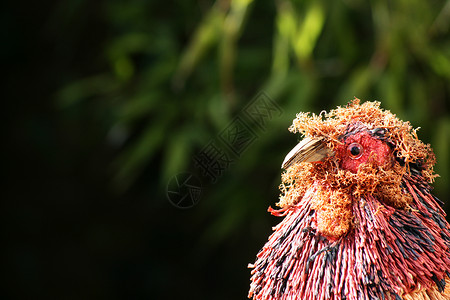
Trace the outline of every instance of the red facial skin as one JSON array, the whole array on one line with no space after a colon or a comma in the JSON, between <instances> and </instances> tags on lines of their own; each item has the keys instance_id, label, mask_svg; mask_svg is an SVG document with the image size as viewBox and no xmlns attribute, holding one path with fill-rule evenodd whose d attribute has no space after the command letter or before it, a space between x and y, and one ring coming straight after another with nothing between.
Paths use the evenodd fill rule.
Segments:
<instances>
[{"instance_id":1,"label":"red facial skin","mask_svg":"<svg viewBox=\"0 0 450 300\"><path fill-rule=\"evenodd\" d=\"M337 148L336 154L340 161L340 167L353 173L357 173L359 167L362 163L373 162L379 166L390 165L392 158L392 151L386 143L374 137L368 131L362 131L350 136ZM351 153L349 148L354 142L360 145L362 150L362 154L356 156Z\"/></svg>"}]
</instances>

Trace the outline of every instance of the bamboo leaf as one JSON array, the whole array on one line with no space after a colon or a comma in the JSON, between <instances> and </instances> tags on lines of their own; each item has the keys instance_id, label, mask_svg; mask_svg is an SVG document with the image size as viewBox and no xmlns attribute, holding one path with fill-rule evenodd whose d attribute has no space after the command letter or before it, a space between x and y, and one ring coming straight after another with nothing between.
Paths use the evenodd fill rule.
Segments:
<instances>
[{"instance_id":1,"label":"bamboo leaf","mask_svg":"<svg viewBox=\"0 0 450 300\"><path fill-rule=\"evenodd\" d=\"M210 10L201 22L193 35L192 39L184 52L182 53L181 58L173 79L173 84L177 89L181 89L184 85L186 80L203 57L212 46L214 46L222 35L223 25L225 18L225 10L217 2Z\"/></svg>"},{"instance_id":2,"label":"bamboo leaf","mask_svg":"<svg viewBox=\"0 0 450 300\"><path fill-rule=\"evenodd\" d=\"M303 22L300 22L298 30L293 43L294 50L299 61L301 62L305 60L310 57L316 45L319 36L322 31L325 20L325 12L323 7L320 1L311 1L309 6L304 17Z\"/></svg>"}]
</instances>

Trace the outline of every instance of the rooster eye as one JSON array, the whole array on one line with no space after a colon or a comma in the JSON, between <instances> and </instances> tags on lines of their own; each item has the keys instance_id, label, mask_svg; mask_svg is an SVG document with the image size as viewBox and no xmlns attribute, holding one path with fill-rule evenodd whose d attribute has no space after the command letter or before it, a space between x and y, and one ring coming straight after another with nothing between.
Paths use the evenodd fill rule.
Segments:
<instances>
[{"instance_id":1,"label":"rooster eye","mask_svg":"<svg viewBox=\"0 0 450 300\"><path fill-rule=\"evenodd\" d=\"M349 154L350 157L354 159L357 159L361 157L363 153L363 149L361 145L357 143L352 143L348 146L347 150Z\"/></svg>"}]
</instances>

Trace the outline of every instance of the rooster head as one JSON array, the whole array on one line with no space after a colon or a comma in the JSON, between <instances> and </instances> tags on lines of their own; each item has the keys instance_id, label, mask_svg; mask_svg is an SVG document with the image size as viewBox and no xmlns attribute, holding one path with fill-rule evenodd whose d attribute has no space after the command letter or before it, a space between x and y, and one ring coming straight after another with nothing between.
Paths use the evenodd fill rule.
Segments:
<instances>
[{"instance_id":1,"label":"rooster head","mask_svg":"<svg viewBox=\"0 0 450 300\"><path fill-rule=\"evenodd\" d=\"M323 112L319 115L304 113L299 113L290 128L291 132L304 134L304 139L288 153L281 167L287 170L283 175L282 192L278 205L284 208L297 204L311 185L316 187L315 195L311 199L313 208L317 213L316 219L319 232L331 238L337 238L348 232L352 226L353 218L351 208L353 202L368 195L374 195L388 205L398 208L407 208L412 199L402 183L403 178L412 164L420 169L426 181L432 182L435 176L433 166L435 161L432 149L417 138L416 130L407 122L403 122L390 112L379 108L380 102L366 102L361 105L359 99L355 99L345 107L339 107L327 113Z\"/></svg>"}]
</instances>

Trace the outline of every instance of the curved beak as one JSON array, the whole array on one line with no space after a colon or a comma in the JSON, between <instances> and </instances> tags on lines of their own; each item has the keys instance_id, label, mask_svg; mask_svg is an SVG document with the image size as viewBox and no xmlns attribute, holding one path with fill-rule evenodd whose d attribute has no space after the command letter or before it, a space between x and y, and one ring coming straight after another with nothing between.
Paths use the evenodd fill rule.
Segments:
<instances>
[{"instance_id":1,"label":"curved beak","mask_svg":"<svg viewBox=\"0 0 450 300\"><path fill-rule=\"evenodd\" d=\"M334 151L333 151L327 147L323 137L315 138L305 137L302 141L295 146L287 155L284 160L282 164L282 168L286 169L292 165L297 163L306 162L316 162L323 161L326 157L334 155Z\"/></svg>"}]
</instances>

